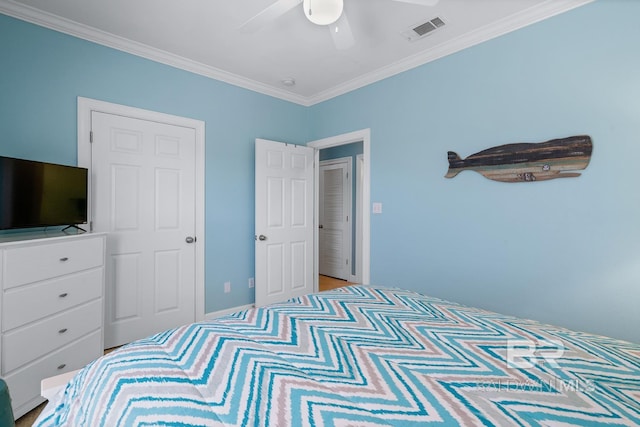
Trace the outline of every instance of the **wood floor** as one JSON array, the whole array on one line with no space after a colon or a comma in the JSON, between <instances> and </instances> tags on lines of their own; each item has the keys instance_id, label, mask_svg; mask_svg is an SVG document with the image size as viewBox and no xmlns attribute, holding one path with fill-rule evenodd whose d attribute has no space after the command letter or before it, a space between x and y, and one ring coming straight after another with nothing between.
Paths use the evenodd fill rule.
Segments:
<instances>
[{"instance_id":1,"label":"wood floor","mask_svg":"<svg viewBox=\"0 0 640 427\"><path fill-rule=\"evenodd\" d=\"M332 277L320 275L319 278L319 291L322 291L334 289L346 286L352 285L353 283L344 280L338 279Z\"/></svg>"},{"instance_id":2,"label":"wood floor","mask_svg":"<svg viewBox=\"0 0 640 427\"><path fill-rule=\"evenodd\" d=\"M324 291L351 285L354 284L347 281L321 275L319 277L319 290ZM23 416L16 421L16 427L31 427L46 404L45 402ZM114 349L105 350L105 354L108 353Z\"/></svg>"},{"instance_id":3,"label":"wood floor","mask_svg":"<svg viewBox=\"0 0 640 427\"><path fill-rule=\"evenodd\" d=\"M45 402L35 408L18 419L15 423L16 427L31 427L39 415L46 405L47 402Z\"/></svg>"}]
</instances>

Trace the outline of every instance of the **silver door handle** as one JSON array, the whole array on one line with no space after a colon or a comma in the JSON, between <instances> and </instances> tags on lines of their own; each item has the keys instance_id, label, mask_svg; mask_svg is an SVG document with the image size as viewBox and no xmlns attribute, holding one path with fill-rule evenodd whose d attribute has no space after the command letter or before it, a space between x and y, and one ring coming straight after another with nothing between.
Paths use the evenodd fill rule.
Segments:
<instances>
[{"instance_id":1,"label":"silver door handle","mask_svg":"<svg viewBox=\"0 0 640 427\"><path fill-rule=\"evenodd\" d=\"M185 241L190 244L191 243L195 242L196 240L196 238L189 236L187 237L186 237Z\"/></svg>"},{"instance_id":2,"label":"silver door handle","mask_svg":"<svg viewBox=\"0 0 640 427\"><path fill-rule=\"evenodd\" d=\"M264 235L261 235L257 238L261 241L264 241L268 238Z\"/></svg>"}]
</instances>

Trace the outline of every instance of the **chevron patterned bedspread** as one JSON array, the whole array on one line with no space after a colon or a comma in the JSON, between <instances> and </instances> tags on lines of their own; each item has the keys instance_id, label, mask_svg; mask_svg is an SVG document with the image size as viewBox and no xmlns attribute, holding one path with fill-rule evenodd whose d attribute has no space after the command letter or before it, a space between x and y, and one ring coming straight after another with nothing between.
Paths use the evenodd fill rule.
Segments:
<instances>
[{"instance_id":1,"label":"chevron patterned bedspread","mask_svg":"<svg viewBox=\"0 0 640 427\"><path fill-rule=\"evenodd\" d=\"M304 426L545 425L640 425L640 345L545 325L456 304L394 288L354 286L294 299L285 303L240 312L219 319L184 326L130 344L90 364L80 372L45 410L35 424L39 426L142 426L193 425L216 426Z\"/></svg>"}]
</instances>

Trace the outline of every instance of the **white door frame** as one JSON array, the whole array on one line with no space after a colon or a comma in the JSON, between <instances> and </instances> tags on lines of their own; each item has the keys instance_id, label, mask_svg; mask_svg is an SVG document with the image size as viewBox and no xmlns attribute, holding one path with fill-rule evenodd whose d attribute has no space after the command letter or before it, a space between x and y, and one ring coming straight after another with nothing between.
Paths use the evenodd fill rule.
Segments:
<instances>
[{"instance_id":1,"label":"white door frame","mask_svg":"<svg viewBox=\"0 0 640 427\"><path fill-rule=\"evenodd\" d=\"M203 121L146 110L82 97L78 97L77 121L78 131L77 141L78 155L78 166L89 168L89 180L91 180L91 144L90 137L92 111L175 125L194 129L195 133L195 186L195 222L197 242L195 246L195 306L194 310L196 321L205 320L205 260L204 256L205 242L205 195L204 191L205 177L205 125ZM92 206L91 191L88 193L88 216L90 222L92 217L91 206ZM88 188L91 189L91 181Z\"/></svg>"},{"instance_id":2,"label":"white door frame","mask_svg":"<svg viewBox=\"0 0 640 427\"><path fill-rule=\"evenodd\" d=\"M370 284L370 210L368 207L370 204L370 129L365 129L326 138L310 142L307 145L316 149L315 158L315 163L319 165L319 150L322 149L358 142L363 142L362 187L362 206L360 222L362 226L362 248L361 259L357 260L362 267L362 271L361 284ZM319 236L318 229L319 207L319 167L315 168L315 200L314 227L315 231L314 242L314 251L315 255L314 266L314 288L317 292L319 288L318 280L319 272Z\"/></svg>"},{"instance_id":3,"label":"white door frame","mask_svg":"<svg viewBox=\"0 0 640 427\"><path fill-rule=\"evenodd\" d=\"M354 219L356 222L356 242L363 242L363 226L362 222L363 208L362 198L363 184L363 167L364 159L362 154L358 154L356 157L356 172L354 177L356 180L356 214ZM350 280L351 282L360 283L363 269L359 268L356 268L355 273ZM355 256L357 260L361 261L363 251L362 244L356 244L356 251Z\"/></svg>"}]
</instances>

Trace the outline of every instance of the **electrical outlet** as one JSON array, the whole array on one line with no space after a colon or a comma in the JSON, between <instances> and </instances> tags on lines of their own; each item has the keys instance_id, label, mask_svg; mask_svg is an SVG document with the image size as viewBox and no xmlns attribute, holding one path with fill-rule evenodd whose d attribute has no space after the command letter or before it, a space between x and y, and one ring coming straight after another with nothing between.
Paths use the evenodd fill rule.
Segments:
<instances>
[{"instance_id":1,"label":"electrical outlet","mask_svg":"<svg viewBox=\"0 0 640 427\"><path fill-rule=\"evenodd\" d=\"M231 291L231 283L232 282L228 281L224 283L224 292L226 293L230 293Z\"/></svg>"},{"instance_id":2,"label":"electrical outlet","mask_svg":"<svg viewBox=\"0 0 640 427\"><path fill-rule=\"evenodd\" d=\"M248 284L249 288L254 288L255 285L254 278L252 277L248 279Z\"/></svg>"}]
</instances>

